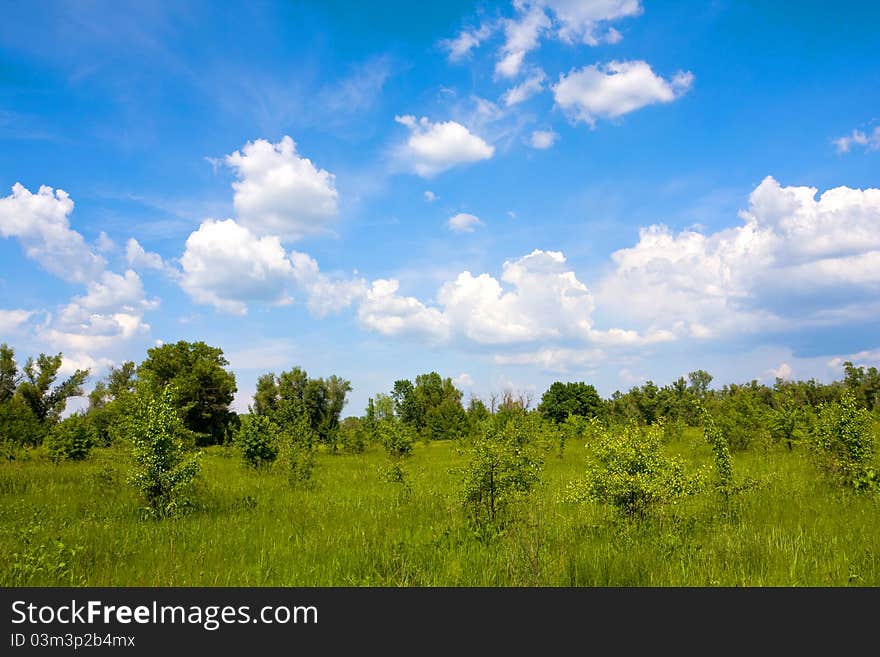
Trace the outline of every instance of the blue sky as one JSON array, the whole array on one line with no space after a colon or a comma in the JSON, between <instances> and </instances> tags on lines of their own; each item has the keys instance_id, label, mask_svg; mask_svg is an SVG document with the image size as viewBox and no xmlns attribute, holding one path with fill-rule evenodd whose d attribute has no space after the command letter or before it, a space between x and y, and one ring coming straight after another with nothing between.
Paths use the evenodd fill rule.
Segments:
<instances>
[{"instance_id":1,"label":"blue sky","mask_svg":"<svg viewBox=\"0 0 880 657\"><path fill-rule=\"evenodd\" d=\"M313 377L339 373L354 384L347 413L360 413L369 395L388 390L395 379L433 370L455 378L464 392L482 395L510 387L540 395L553 380L587 380L606 395L650 378L661 384L700 366L722 381L838 376L845 359L876 365L880 355L880 52L875 41L880 9L875 3L652 2L635 0L543 0L511 3L48 3L39 12L25 3L6 3L0 34L0 336L22 355L62 351L67 370L88 365L96 376L126 358L140 361L156 342L201 339L223 348L236 373L243 411L259 374L302 365Z\"/></svg>"}]
</instances>

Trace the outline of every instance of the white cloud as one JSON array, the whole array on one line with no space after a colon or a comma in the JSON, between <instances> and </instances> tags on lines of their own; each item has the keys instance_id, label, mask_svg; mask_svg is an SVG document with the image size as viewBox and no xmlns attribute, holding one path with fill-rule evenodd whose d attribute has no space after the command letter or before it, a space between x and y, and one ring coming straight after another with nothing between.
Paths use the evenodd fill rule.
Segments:
<instances>
[{"instance_id":1,"label":"white cloud","mask_svg":"<svg viewBox=\"0 0 880 657\"><path fill-rule=\"evenodd\" d=\"M472 377L467 373L461 373L456 377L452 379L453 384L458 388L468 387L472 387L474 385L474 381Z\"/></svg>"},{"instance_id":2,"label":"white cloud","mask_svg":"<svg viewBox=\"0 0 880 657\"><path fill-rule=\"evenodd\" d=\"M288 135L276 144L260 139L247 143L241 151L236 151L225 158L226 164L235 170L238 180L233 183L235 207L239 224L259 235L268 234L277 235L286 240L294 240L305 235L324 232L338 213L338 197L334 175L323 169L318 169L309 159L299 157L294 141Z\"/></svg>"},{"instance_id":3,"label":"white cloud","mask_svg":"<svg viewBox=\"0 0 880 657\"><path fill-rule=\"evenodd\" d=\"M523 3L518 7L523 11L514 19L506 19L502 20L505 37L505 42L500 51L500 58L495 67L496 74L508 78L515 77L519 72L526 54L537 47L543 32L550 28L551 23L544 10L539 7L533 7Z\"/></svg>"},{"instance_id":4,"label":"white cloud","mask_svg":"<svg viewBox=\"0 0 880 657\"><path fill-rule=\"evenodd\" d=\"M286 289L293 279L293 268L277 236L257 237L247 228L230 219L220 221L206 220L187 239L181 262L182 268L181 287L198 303L209 304L227 312L244 315L250 302L261 302L273 305L283 305L291 301Z\"/></svg>"},{"instance_id":5,"label":"white cloud","mask_svg":"<svg viewBox=\"0 0 880 657\"><path fill-rule=\"evenodd\" d=\"M551 130L544 131L542 130L537 130L532 133L530 140L530 144L533 148L542 150L551 148L555 143L558 137L557 133Z\"/></svg>"},{"instance_id":6,"label":"white cloud","mask_svg":"<svg viewBox=\"0 0 880 657\"><path fill-rule=\"evenodd\" d=\"M525 342L543 338L556 338L566 336L585 337L590 327L593 302L591 293L566 266L563 254L559 252L535 250L529 255L503 263L501 281L487 274L474 276L467 270L442 286L438 294L438 301L454 330L470 340L482 344L495 344ZM512 289L504 289L502 282Z\"/></svg>"},{"instance_id":7,"label":"white cloud","mask_svg":"<svg viewBox=\"0 0 880 657\"><path fill-rule=\"evenodd\" d=\"M130 238L126 243L126 260L129 266L138 269L151 269L169 272L172 270L166 264L163 259L158 253L146 251L135 238Z\"/></svg>"},{"instance_id":8,"label":"white cloud","mask_svg":"<svg viewBox=\"0 0 880 657\"><path fill-rule=\"evenodd\" d=\"M401 149L401 156L417 175L428 178L457 165L470 163L491 158L495 148L457 122L451 121L433 123L424 117L417 121L415 117L408 115L394 117L397 122L409 128L410 136Z\"/></svg>"},{"instance_id":9,"label":"white cloud","mask_svg":"<svg viewBox=\"0 0 880 657\"><path fill-rule=\"evenodd\" d=\"M474 215L466 213L459 213L448 219L447 226L450 231L462 233L463 232L474 232L475 228L478 227L483 226L483 222L479 218Z\"/></svg>"},{"instance_id":10,"label":"white cloud","mask_svg":"<svg viewBox=\"0 0 880 657\"><path fill-rule=\"evenodd\" d=\"M880 290L880 189L861 190L842 187L827 190L816 200L817 189L808 187L783 187L769 176L751 193L748 210L739 213L744 224L706 235L689 229L675 235L665 226L652 226L642 230L637 245L613 253L615 268L597 287L599 305L620 319L699 338L760 330L775 330L811 322L826 324L853 320L852 305L861 298L864 320L873 310L872 301Z\"/></svg>"},{"instance_id":11,"label":"white cloud","mask_svg":"<svg viewBox=\"0 0 880 657\"><path fill-rule=\"evenodd\" d=\"M7 335L17 333L34 314L34 311L30 311L21 309L0 309L0 335Z\"/></svg>"},{"instance_id":12,"label":"white cloud","mask_svg":"<svg viewBox=\"0 0 880 657\"><path fill-rule=\"evenodd\" d=\"M424 197L427 202L432 203L438 200L438 196L433 192L430 190L426 190L424 193Z\"/></svg>"},{"instance_id":13,"label":"white cloud","mask_svg":"<svg viewBox=\"0 0 880 657\"><path fill-rule=\"evenodd\" d=\"M406 297L398 295L399 281L392 279L378 279L373 281L358 309L358 317L363 326L387 336L410 335L424 338L432 342L441 342L449 337L449 322L438 309L428 307L414 297Z\"/></svg>"},{"instance_id":14,"label":"white cloud","mask_svg":"<svg viewBox=\"0 0 880 657\"><path fill-rule=\"evenodd\" d=\"M772 368L766 372L774 378L774 379L778 378L787 380L791 378L793 371L791 366L787 363L783 362L776 368Z\"/></svg>"},{"instance_id":15,"label":"white cloud","mask_svg":"<svg viewBox=\"0 0 880 657\"><path fill-rule=\"evenodd\" d=\"M645 61L613 61L602 65L593 65L570 71L567 75L561 75L559 81L553 88L555 101L572 119L594 125L597 118L616 118L651 104L672 102L688 91L693 84L693 75L689 72L678 72L669 80L656 75Z\"/></svg>"},{"instance_id":16,"label":"white cloud","mask_svg":"<svg viewBox=\"0 0 880 657\"><path fill-rule=\"evenodd\" d=\"M92 279L103 270L106 263L104 259L92 252L80 233L71 229L68 218L74 207L74 202L65 191L42 185L35 195L19 183L14 183L11 196L0 198L0 236L18 238L24 248L26 255L40 263L43 268L64 280L82 283Z\"/></svg>"},{"instance_id":17,"label":"white cloud","mask_svg":"<svg viewBox=\"0 0 880 657\"><path fill-rule=\"evenodd\" d=\"M496 364L503 365L516 365L535 366L545 371L563 373L576 369L592 368L605 360L605 354L602 350L593 348L589 349L561 348L545 348L536 351L519 353L501 354L495 355L493 359Z\"/></svg>"},{"instance_id":18,"label":"white cloud","mask_svg":"<svg viewBox=\"0 0 880 657\"><path fill-rule=\"evenodd\" d=\"M348 279L342 278L332 278L320 272L317 261L307 254L298 252L291 252L290 259L293 265L293 277L298 287L306 293L308 307L313 316L322 317L343 310L365 295L367 290L367 282L361 278Z\"/></svg>"},{"instance_id":19,"label":"white cloud","mask_svg":"<svg viewBox=\"0 0 880 657\"><path fill-rule=\"evenodd\" d=\"M75 296L71 302L91 312L117 310L123 310L129 312L153 309L158 306L158 299L146 300L141 279L135 271L128 269L123 276L106 270L99 279L88 283L86 296Z\"/></svg>"},{"instance_id":20,"label":"white cloud","mask_svg":"<svg viewBox=\"0 0 880 657\"><path fill-rule=\"evenodd\" d=\"M832 142L836 147L838 153L845 153L850 152L853 146L862 146L868 151L873 151L880 150L880 126L876 126L872 132L868 133L858 130L853 130L851 134L832 140Z\"/></svg>"},{"instance_id":21,"label":"white cloud","mask_svg":"<svg viewBox=\"0 0 880 657\"><path fill-rule=\"evenodd\" d=\"M109 253L116 249L116 243L108 236L106 232L101 231L95 243L95 248L101 253Z\"/></svg>"},{"instance_id":22,"label":"white cloud","mask_svg":"<svg viewBox=\"0 0 880 657\"><path fill-rule=\"evenodd\" d=\"M507 90L502 98L504 104L508 107L518 104L524 101L543 90L543 83L546 78L545 74L542 70L538 69L525 80L521 83Z\"/></svg>"},{"instance_id":23,"label":"white cloud","mask_svg":"<svg viewBox=\"0 0 880 657\"><path fill-rule=\"evenodd\" d=\"M473 49L477 47L493 33L496 26L492 23L483 23L479 28L463 29L454 39L447 39L440 42L441 46L448 51L448 59L452 62L458 62L464 59L470 54Z\"/></svg>"},{"instance_id":24,"label":"white cloud","mask_svg":"<svg viewBox=\"0 0 880 657\"><path fill-rule=\"evenodd\" d=\"M602 35L597 33L604 23L628 17L634 17L642 14L641 0L594 0L587 2L580 0L544 0L540 3L552 10L559 25L558 32L559 38L567 42L579 41L587 45L595 46L603 42L616 43L623 37L614 28L610 28Z\"/></svg>"}]
</instances>

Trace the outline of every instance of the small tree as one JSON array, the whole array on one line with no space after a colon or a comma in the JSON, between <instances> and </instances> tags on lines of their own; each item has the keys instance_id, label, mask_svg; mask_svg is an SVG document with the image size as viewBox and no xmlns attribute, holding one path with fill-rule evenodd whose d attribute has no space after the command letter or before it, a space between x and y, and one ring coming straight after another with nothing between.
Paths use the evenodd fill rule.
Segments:
<instances>
[{"instance_id":1,"label":"small tree","mask_svg":"<svg viewBox=\"0 0 880 657\"><path fill-rule=\"evenodd\" d=\"M732 491L733 481L731 455L728 441L723 432L718 426L709 412L703 408L702 413L705 438L712 448L718 489L726 499Z\"/></svg>"},{"instance_id":2,"label":"small tree","mask_svg":"<svg viewBox=\"0 0 880 657\"><path fill-rule=\"evenodd\" d=\"M513 502L528 495L539 481L543 462L538 451L530 441L530 430L532 423L525 420L525 416L502 421L490 420L485 422L482 431L468 440L464 448L469 460L460 472L463 503L473 521L479 526L492 525L505 517Z\"/></svg>"},{"instance_id":3,"label":"small tree","mask_svg":"<svg viewBox=\"0 0 880 657\"><path fill-rule=\"evenodd\" d=\"M245 463L252 467L257 468L270 465L278 456L280 442L277 427L268 417L250 414L242 418L240 426L235 435L235 443L241 453Z\"/></svg>"},{"instance_id":4,"label":"small tree","mask_svg":"<svg viewBox=\"0 0 880 657\"><path fill-rule=\"evenodd\" d=\"M186 456L181 438L185 430L174 406L175 393L167 386L157 394L145 390L138 395L133 411L128 423L128 432L132 442L135 464L128 481L137 488L146 503L146 510L152 517L162 517L176 514L184 508L184 501L182 494L187 486L198 474L200 469L199 454Z\"/></svg>"},{"instance_id":5,"label":"small tree","mask_svg":"<svg viewBox=\"0 0 880 657\"><path fill-rule=\"evenodd\" d=\"M308 417L301 414L297 419L281 431L281 437L278 464L283 470L292 486L303 486L308 484L311 480L315 462L315 445L320 438L318 433L312 429Z\"/></svg>"},{"instance_id":6,"label":"small tree","mask_svg":"<svg viewBox=\"0 0 880 657\"><path fill-rule=\"evenodd\" d=\"M632 519L644 518L652 510L668 504L673 504L683 497L695 493L699 488L700 480L699 476L688 476L681 461L663 454L663 437L661 427L630 424L620 431L606 434L597 444L594 455L588 464L585 479L571 486L572 497L577 500L587 499L611 505Z\"/></svg>"},{"instance_id":7,"label":"small tree","mask_svg":"<svg viewBox=\"0 0 880 657\"><path fill-rule=\"evenodd\" d=\"M95 442L95 431L87 416L77 413L65 419L53 427L45 442L51 459L56 462L68 460L83 460L87 458Z\"/></svg>"},{"instance_id":8,"label":"small tree","mask_svg":"<svg viewBox=\"0 0 880 657\"><path fill-rule=\"evenodd\" d=\"M858 490L864 490L876 487L880 478L874 468L874 438L872 433L871 416L866 410L858 408L856 397L851 391L845 390L839 402L824 404L820 410L818 420L813 430L812 437L813 446L822 467L834 478Z\"/></svg>"},{"instance_id":9,"label":"small tree","mask_svg":"<svg viewBox=\"0 0 880 657\"><path fill-rule=\"evenodd\" d=\"M397 419L392 415L377 421L376 428L378 441L384 448L388 458L388 462L383 474L386 481L400 485L403 498L408 498L411 489L405 464L405 460L412 452L415 439L414 430Z\"/></svg>"}]
</instances>

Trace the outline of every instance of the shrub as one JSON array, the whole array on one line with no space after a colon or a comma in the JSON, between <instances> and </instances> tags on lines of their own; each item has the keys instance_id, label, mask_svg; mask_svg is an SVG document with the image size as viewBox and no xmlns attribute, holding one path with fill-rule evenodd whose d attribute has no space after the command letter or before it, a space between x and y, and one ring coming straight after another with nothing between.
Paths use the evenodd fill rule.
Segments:
<instances>
[{"instance_id":1,"label":"shrub","mask_svg":"<svg viewBox=\"0 0 880 657\"><path fill-rule=\"evenodd\" d=\"M128 481L139 491L146 503L146 510L153 518L173 515L183 510L186 502L182 495L185 489L200 471L199 454L187 457L181 438L184 428L174 406L172 389L167 385L162 392L156 393L145 391L138 395L132 414L127 424L128 432L131 439L135 464Z\"/></svg>"},{"instance_id":2,"label":"shrub","mask_svg":"<svg viewBox=\"0 0 880 657\"><path fill-rule=\"evenodd\" d=\"M871 416L866 410L858 408L855 395L848 390L843 393L839 402L828 403L821 406L817 420L812 432L812 443L821 467L835 479L858 490L863 490L876 487L878 480L878 475L873 466L874 460L874 441Z\"/></svg>"},{"instance_id":3,"label":"shrub","mask_svg":"<svg viewBox=\"0 0 880 657\"><path fill-rule=\"evenodd\" d=\"M338 430L340 442L344 452L352 454L360 454L365 450L368 437L366 428L360 419L355 417L347 417L341 422Z\"/></svg>"},{"instance_id":4,"label":"shrub","mask_svg":"<svg viewBox=\"0 0 880 657\"><path fill-rule=\"evenodd\" d=\"M96 441L95 430L88 417L80 414L74 414L59 423L52 428L45 442L51 459L56 462L68 460L83 460L87 458Z\"/></svg>"},{"instance_id":5,"label":"shrub","mask_svg":"<svg viewBox=\"0 0 880 657\"><path fill-rule=\"evenodd\" d=\"M464 448L469 462L460 470L463 503L473 521L478 525L492 524L504 517L512 502L527 495L539 481L543 462L534 444L530 442L532 423L524 415L501 421L497 420L484 423L482 431L468 440Z\"/></svg>"},{"instance_id":6,"label":"shrub","mask_svg":"<svg viewBox=\"0 0 880 657\"><path fill-rule=\"evenodd\" d=\"M277 458L279 450L279 431L275 424L266 416L249 415L242 418L240 426L235 435L235 443L239 449L246 464L254 468L258 468L270 465Z\"/></svg>"},{"instance_id":7,"label":"shrub","mask_svg":"<svg viewBox=\"0 0 880 657\"><path fill-rule=\"evenodd\" d=\"M751 387L739 386L734 388L722 399L714 419L726 437L731 450L736 451L743 451L761 445L765 446L770 443L769 418L769 408L763 404L758 394Z\"/></svg>"},{"instance_id":8,"label":"shrub","mask_svg":"<svg viewBox=\"0 0 880 657\"><path fill-rule=\"evenodd\" d=\"M15 396L5 401L0 402L0 443L8 443L12 446L21 447L33 447L42 443L47 433L45 425L39 421L28 405Z\"/></svg>"},{"instance_id":9,"label":"shrub","mask_svg":"<svg viewBox=\"0 0 880 657\"><path fill-rule=\"evenodd\" d=\"M585 480L572 485L570 491L573 498L579 500L587 499L611 505L630 518L640 518L646 516L651 509L677 503L682 497L696 493L699 489L701 481L698 475L687 475L680 460L664 455L662 451L663 439L662 428L655 426L644 427L629 423L622 430L606 433L596 446L595 451L587 466Z\"/></svg>"},{"instance_id":10,"label":"shrub","mask_svg":"<svg viewBox=\"0 0 880 657\"><path fill-rule=\"evenodd\" d=\"M718 489L727 497L731 492L733 481L731 455L727 438L709 413L704 408L702 412L703 417L704 433L706 440L712 448Z\"/></svg>"},{"instance_id":11,"label":"shrub","mask_svg":"<svg viewBox=\"0 0 880 657\"><path fill-rule=\"evenodd\" d=\"M314 446L320 437L311 427L308 419L305 415L301 415L281 432L280 446L278 464L284 471L290 484L294 486L306 485L311 481L315 460Z\"/></svg>"}]
</instances>

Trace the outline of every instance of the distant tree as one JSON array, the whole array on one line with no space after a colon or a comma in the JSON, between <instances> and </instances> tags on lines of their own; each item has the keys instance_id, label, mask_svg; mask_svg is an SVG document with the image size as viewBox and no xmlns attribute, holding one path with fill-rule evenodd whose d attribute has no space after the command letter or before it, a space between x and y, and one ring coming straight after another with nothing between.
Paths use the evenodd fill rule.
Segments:
<instances>
[{"instance_id":1,"label":"distant tree","mask_svg":"<svg viewBox=\"0 0 880 657\"><path fill-rule=\"evenodd\" d=\"M23 370L25 375L17 388L16 393L30 408L36 418L41 422L56 423L64 411L68 398L84 394L82 386L89 373L89 370L77 370L58 385L53 387L62 363L62 353L52 356L41 354L36 360L29 358Z\"/></svg>"},{"instance_id":2,"label":"distant tree","mask_svg":"<svg viewBox=\"0 0 880 657\"><path fill-rule=\"evenodd\" d=\"M688 373L689 388L692 394L700 399L704 399L707 395L709 386L713 378L707 371L700 369Z\"/></svg>"},{"instance_id":3,"label":"distant tree","mask_svg":"<svg viewBox=\"0 0 880 657\"><path fill-rule=\"evenodd\" d=\"M80 413L75 413L52 427L45 442L51 459L56 462L71 460L82 460L87 459L95 442L95 435L93 426L85 415Z\"/></svg>"},{"instance_id":4,"label":"distant tree","mask_svg":"<svg viewBox=\"0 0 880 657\"><path fill-rule=\"evenodd\" d=\"M603 409L603 402L594 386L581 382L576 382L565 383L556 381L552 384L542 397L538 410L544 417L559 424L563 422L570 416L578 416L588 418L601 416Z\"/></svg>"},{"instance_id":5,"label":"distant tree","mask_svg":"<svg viewBox=\"0 0 880 657\"><path fill-rule=\"evenodd\" d=\"M5 343L0 344L0 403L8 401L12 398L21 379L14 356L14 350Z\"/></svg>"},{"instance_id":6,"label":"distant tree","mask_svg":"<svg viewBox=\"0 0 880 657\"><path fill-rule=\"evenodd\" d=\"M227 428L234 414L229 408L237 389L234 374L225 369L229 364L220 348L210 346L203 342L178 341L172 344L164 344L148 350L148 356L137 369L137 375L154 393L158 393L170 385L175 392L174 404L178 409L187 428L199 435L198 444L219 444L224 441Z\"/></svg>"},{"instance_id":7,"label":"distant tree","mask_svg":"<svg viewBox=\"0 0 880 657\"><path fill-rule=\"evenodd\" d=\"M40 422L26 403L18 397L13 397L4 402L0 402L0 444L5 444L17 448L37 446L42 443L47 434L49 427Z\"/></svg>"},{"instance_id":8,"label":"distant tree","mask_svg":"<svg viewBox=\"0 0 880 657\"><path fill-rule=\"evenodd\" d=\"M394 403L394 412L403 424L414 430L426 440L455 438L467 431L466 415L461 404L462 392L455 387L450 378L442 378L436 371L416 376L415 383L405 379L395 381L391 396Z\"/></svg>"}]
</instances>

